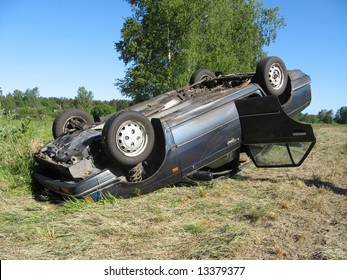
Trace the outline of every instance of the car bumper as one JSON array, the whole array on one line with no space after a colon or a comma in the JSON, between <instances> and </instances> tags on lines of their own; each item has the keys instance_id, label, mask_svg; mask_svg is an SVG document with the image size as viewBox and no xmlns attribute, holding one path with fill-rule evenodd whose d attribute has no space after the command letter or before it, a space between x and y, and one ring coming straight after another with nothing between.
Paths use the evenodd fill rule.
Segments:
<instances>
[{"instance_id":1,"label":"car bumper","mask_svg":"<svg viewBox=\"0 0 347 280\"><path fill-rule=\"evenodd\" d=\"M37 172L33 172L32 176L37 180L39 184L51 191L64 197L85 198L90 198L94 201L100 200L102 193L108 193L104 190L110 189L109 188L121 183L124 182L124 178L116 176L107 169L105 169L94 175L84 179L78 182L67 182L53 179L41 174Z\"/></svg>"}]
</instances>

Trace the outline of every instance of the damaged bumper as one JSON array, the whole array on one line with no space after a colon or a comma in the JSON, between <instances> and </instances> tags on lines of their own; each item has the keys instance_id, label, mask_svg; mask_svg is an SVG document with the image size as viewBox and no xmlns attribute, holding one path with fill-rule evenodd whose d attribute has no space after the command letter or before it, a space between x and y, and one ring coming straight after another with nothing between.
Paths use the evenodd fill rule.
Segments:
<instances>
[{"instance_id":1,"label":"damaged bumper","mask_svg":"<svg viewBox=\"0 0 347 280\"><path fill-rule=\"evenodd\" d=\"M95 201L100 200L102 193L106 193L105 190L118 184L120 184L126 180L122 177L117 177L107 169L105 169L92 176L86 178L78 182L70 181L72 182L67 181L55 180L51 178L38 173L39 172L33 172L33 177L44 187L56 193L66 197L83 198L87 197L91 197Z\"/></svg>"}]
</instances>

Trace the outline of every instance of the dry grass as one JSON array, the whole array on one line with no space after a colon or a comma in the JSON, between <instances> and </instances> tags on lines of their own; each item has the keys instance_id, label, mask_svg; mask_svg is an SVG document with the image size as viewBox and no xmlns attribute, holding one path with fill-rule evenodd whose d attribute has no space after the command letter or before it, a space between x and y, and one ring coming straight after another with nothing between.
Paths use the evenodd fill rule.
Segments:
<instances>
[{"instance_id":1,"label":"dry grass","mask_svg":"<svg viewBox=\"0 0 347 280\"><path fill-rule=\"evenodd\" d=\"M35 201L29 192L16 193L14 189L1 185L0 196L0 259L7 259L347 259L347 126L314 126L318 142L308 159L301 167L292 169L256 169L253 165L240 173L234 178L225 180L216 180L209 184L202 184L196 187L181 187L165 188L150 194L128 199L119 199L109 198L97 204L78 201L56 205L46 201Z\"/></svg>"}]
</instances>

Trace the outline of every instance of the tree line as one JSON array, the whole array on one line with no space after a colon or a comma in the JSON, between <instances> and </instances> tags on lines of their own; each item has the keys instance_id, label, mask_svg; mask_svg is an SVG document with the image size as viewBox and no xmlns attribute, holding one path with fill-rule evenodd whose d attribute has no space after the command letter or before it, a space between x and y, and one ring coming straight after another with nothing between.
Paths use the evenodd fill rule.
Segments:
<instances>
[{"instance_id":1,"label":"tree line","mask_svg":"<svg viewBox=\"0 0 347 280\"><path fill-rule=\"evenodd\" d=\"M109 101L104 101L94 100L94 94L82 86L78 88L76 96L73 98L59 97L44 97L40 96L38 87L37 87L23 91L17 89L12 92L10 92L5 95L0 87L0 116L5 115L17 118L29 117L38 118L49 116L55 116L62 111L69 108L78 108L87 111L95 117L105 116L124 109L131 105L131 101L123 99L113 99Z\"/></svg>"},{"instance_id":2,"label":"tree line","mask_svg":"<svg viewBox=\"0 0 347 280\"><path fill-rule=\"evenodd\" d=\"M336 113L334 114L333 110L329 110L325 109L320 110L317 115L313 114L304 113L300 113L294 118L297 120L303 122L315 124L316 123L330 124L334 123L343 124L347 124L347 106L343 106L339 109L338 109Z\"/></svg>"},{"instance_id":3,"label":"tree line","mask_svg":"<svg viewBox=\"0 0 347 280\"><path fill-rule=\"evenodd\" d=\"M71 108L78 108L86 111L93 115L95 118L105 116L125 109L134 103L134 101L122 99L118 100L114 99L109 101L104 101L94 100L92 91L89 91L83 87L79 87L76 95L74 98L58 97L41 97L39 94L39 90L37 87L23 91L17 89L10 93L3 95L2 89L0 87L0 115L6 115L17 118L24 118L28 117L39 118L47 116L53 116L53 117L63 110ZM315 124L315 123L332 124L332 123L347 124L347 106L343 106L334 114L333 110L322 109L316 114L300 113L294 118L297 120L303 122Z\"/></svg>"}]
</instances>

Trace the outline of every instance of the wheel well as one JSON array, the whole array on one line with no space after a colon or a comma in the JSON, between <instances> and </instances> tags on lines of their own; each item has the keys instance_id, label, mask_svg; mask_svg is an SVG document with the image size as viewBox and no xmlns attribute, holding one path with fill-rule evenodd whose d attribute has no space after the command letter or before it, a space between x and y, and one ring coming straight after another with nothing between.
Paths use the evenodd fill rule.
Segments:
<instances>
[{"instance_id":1,"label":"wheel well","mask_svg":"<svg viewBox=\"0 0 347 280\"><path fill-rule=\"evenodd\" d=\"M154 146L150 155L149 156L146 160L146 164L144 164L144 167L146 172L146 176L149 177L155 173L160 167L162 164L165 157L165 148L166 144L165 141L165 137L162 125L160 120L155 118L154 117L151 121L152 125L154 129L155 137L155 141Z\"/></svg>"},{"instance_id":2,"label":"wheel well","mask_svg":"<svg viewBox=\"0 0 347 280\"><path fill-rule=\"evenodd\" d=\"M291 94L292 90L291 79L289 75L288 76L288 80L286 88L284 92L278 97L281 105L283 105L287 103L291 98L292 96Z\"/></svg>"}]
</instances>

